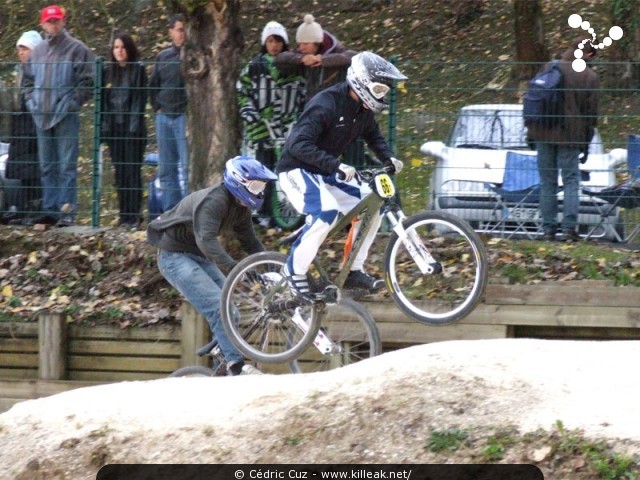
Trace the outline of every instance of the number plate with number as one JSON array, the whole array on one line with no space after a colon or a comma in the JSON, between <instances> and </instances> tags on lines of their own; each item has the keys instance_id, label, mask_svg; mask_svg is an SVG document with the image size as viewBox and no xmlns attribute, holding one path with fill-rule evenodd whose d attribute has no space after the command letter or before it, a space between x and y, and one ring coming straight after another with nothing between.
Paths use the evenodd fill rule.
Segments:
<instances>
[{"instance_id":1,"label":"number plate with number","mask_svg":"<svg viewBox=\"0 0 640 480\"><path fill-rule=\"evenodd\" d=\"M376 191L379 196L383 198L392 198L395 194L395 187L390 177L386 174L382 174L375 177L375 183Z\"/></svg>"},{"instance_id":2,"label":"number plate with number","mask_svg":"<svg viewBox=\"0 0 640 480\"><path fill-rule=\"evenodd\" d=\"M509 213L509 217L515 218L521 220L539 220L540 218L539 210L532 208L512 208Z\"/></svg>"}]
</instances>

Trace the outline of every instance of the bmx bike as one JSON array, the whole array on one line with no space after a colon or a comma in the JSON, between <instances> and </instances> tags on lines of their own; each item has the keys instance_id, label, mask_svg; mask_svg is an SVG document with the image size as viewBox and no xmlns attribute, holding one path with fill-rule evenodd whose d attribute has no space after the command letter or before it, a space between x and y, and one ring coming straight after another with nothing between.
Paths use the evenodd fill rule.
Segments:
<instances>
[{"instance_id":1,"label":"bmx bike","mask_svg":"<svg viewBox=\"0 0 640 480\"><path fill-rule=\"evenodd\" d=\"M358 171L359 180L370 183L372 193L363 199L349 212L340 218L330 231L326 239L339 237L355 218L361 221L360 231L352 243L347 242L342 265L320 254L316 256L308 275L311 290L316 293L317 300L312 302L292 295L282 272L286 256L276 252L263 252L251 255L239 262L229 274L221 293L221 320L230 339L243 354L256 361L266 363L290 362L304 353L311 344L318 342L318 334L327 338L321 349L329 355L336 347L333 336L342 332L326 329L325 321L331 305L339 305L347 300L342 298L341 291L351 266L369 230L374 227L373 214L379 211L389 222L392 229L384 255L384 277L388 291L400 310L423 324L442 325L460 320L473 310L482 297L488 279L488 263L485 248L480 238L466 221L444 212L427 211L406 217L395 199L395 187L389 174L392 167Z\"/></svg>"},{"instance_id":2,"label":"bmx bike","mask_svg":"<svg viewBox=\"0 0 640 480\"><path fill-rule=\"evenodd\" d=\"M259 362L251 362L263 373L306 373L329 370L381 354L382 349L379 332L376 323L365 308L357 302L345 298L337 305L328 306L322 327L316 335L316 348L310 348L302 356L292 360L285 365L275 364L263 364ZM211 357L211 367L196 365L182 367L173 372L169 377L201 376L214 377L227 375L227 363L217 342L215 339L197 350L196 354L201 357Z\"/></svg>"}]
</instances>

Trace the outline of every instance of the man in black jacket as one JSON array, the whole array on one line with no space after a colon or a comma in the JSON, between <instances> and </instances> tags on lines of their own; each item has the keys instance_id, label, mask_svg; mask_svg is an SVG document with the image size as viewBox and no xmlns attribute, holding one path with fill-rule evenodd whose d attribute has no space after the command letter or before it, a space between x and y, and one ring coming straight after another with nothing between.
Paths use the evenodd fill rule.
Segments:
<instances>
[{"instance_id":1,"label":"man in black jacket","mask_svg":"<svg viewBox=\"0 0 640 480\"><path fill-rule=\"evenodd\" d=\"M149 91L152 108L156 113L156 134L159 158L158 165L158 176L162 193L162 203L163 211L167 211L175 205L187 194L188 186L188 154L186 134L186 115L187 95L180 64L180 50L185 40L185 21L183 15L176 15L171 20L169 26L169 34L172 41L172 46L162 51L157 55L154 67L149 80Z\"/></svg>"},{"instance_id":2,"label":"man in black jacket","mask_svg":"<svg viewBox=\"0 0 640 480\"><path fill-rule=\"evenodd\" d=\"M285 143L282 156L277 166L280 185L294 207L300 212L308 215L307 222L300 237L293 245L284 270L294 295L313 301L306 275L308 269L339 213L345 214L363 198L371 193L369 186L355 179L356 169L339 161L338 157L359 137L363 138L369 147L384 164L393 165L397 174L402 169L402 161L393 158L393 154L381 133L374 116L388 106L383 100L394 82L407 79L393 64L370 52L362 52L353 57L346 81L333 86L319 93L309 102ZM384 285L383 281L366 274L363 269L367 255L382 220L378 212L372 220L376 226L365 239L359 254L353 264L344 286L372 291L379 289Z\"/></svg>"}]
</instances>

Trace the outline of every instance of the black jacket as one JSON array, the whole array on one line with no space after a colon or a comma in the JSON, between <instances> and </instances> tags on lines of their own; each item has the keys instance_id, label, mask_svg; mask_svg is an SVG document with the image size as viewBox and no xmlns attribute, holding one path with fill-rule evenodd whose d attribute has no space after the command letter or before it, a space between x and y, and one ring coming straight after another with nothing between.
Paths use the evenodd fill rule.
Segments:
<instances>
[{"instance_id":1,"label":"black jacket","mask_svg":"<svg viewBox=\"0 0 640 480\"><path fill-rule=\"evenodd\" d=\"M102 108L101 135L103 139L115 133L124 131L137 137L146 137L146 126L144 117L147 98L147 76L144 66L140 63L132 63L122 67L115 63L110 63L105 66L103 73ZM116 128L117 124L121 128Z\"/></svg>"},{"instance_id":2,"label":"black jacket","mask_svg":"<svg viewBox=\"0 0 640 480\"><path fill-rule=\"evenodd\" d=\"M362 137L370 148L383 163L388 163L393 155L381 133L373 112L363 107L362 103L353 99L348 92L350 88L347 82L343 82L318 93L308 104L288 137L276 169L278 173L301 168L313 173L327 175L336 173L340 162L338 158L358 137Z\"/></svg>"},{"instance_id":3,"label":"black jacket","mask_svg":"<svg viewBox=\"0 0 640 480\"><path fill-rule=\"evenodd\" d=\"M20 91L17 108L11 115L9 149L5 175L6 178L23 180L40 178L37 137L36 126L32 115L28 110L26 106L26 100L21 88Z\"/></svg>"},{"instance_id":4,"label":"black jacket","mask_svg":"<svg viewBox=\"0 0 640 480\"><path fill-rule=\"evenodd\" d=\"M160 52L156 58L156 63L151 74L149 83L151 104L154 112L161 110L161 113L169 115L180 115L186 112L187 97L184 80L181 72L180 53L180 49L173 45L172 46Z\"/></svg>"}]
</instances>

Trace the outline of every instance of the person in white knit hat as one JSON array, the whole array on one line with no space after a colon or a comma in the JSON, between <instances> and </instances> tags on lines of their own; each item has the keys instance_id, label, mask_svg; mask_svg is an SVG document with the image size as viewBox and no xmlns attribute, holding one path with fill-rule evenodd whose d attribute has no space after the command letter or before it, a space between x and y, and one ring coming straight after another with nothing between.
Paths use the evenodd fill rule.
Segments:
<instances>
[{"instance_id":1,"label":"person in white knit hat","mask_svg":"<svg viewBox=\"0 0 640 480\"><path fill-rule=\"evenodd\" d=\"M276 145L281 143L304 106L304 98L303 79L290 69L278 68L274 60L277 55L288 50L288 36L285 27L276 21L270 21L265 25L260 36L261 46L260 53L255 57L243 69L237 84L238 101L244 126L244 139L249 153L270 169L274 168L277 160ZM272 186L268 185L265 195L267 199L258 213L260 225L267 227L271 222L271 204Z\"/></svg>"},{"instance_id":2,"label":"person in white knit hat","mask_svg":"<svg viewBox=\"0 0 640 480\"><path fill-rule=\"evenodd\" d=\"M22 85L24 66L29 60L33 49L42 42L42 38L38 32L31 30L22 34L15 44L19 61L15 68L16 74L15 86L11 90L11 111L9 145L9 153L6 166L5 176L9 184L13 183L13 188L7 188L6 194L8 207L15 207L13 211L5 212L0 219L1 224L22 225L27 214L39 211L41 198L39 162L36 127L32 116L26 107Z\"/></svg>"},{"instance_id":3,"label":"person in white knit hat","mask_svg":"<svg viewBox=\"0 0 640 480\"><path fill-rule=\"evenodd\" d=\"M292 52L284 52L278 55L276 59L277 65L297 68L300 74L305 78L306 96L307 102L318 92L330 86L345 80L347 70L356 52L348 49L330 33L323 29L311 14L306 14L302 23L297 30L296 35L297 49Z\"/></svg>"}]
</instances>

